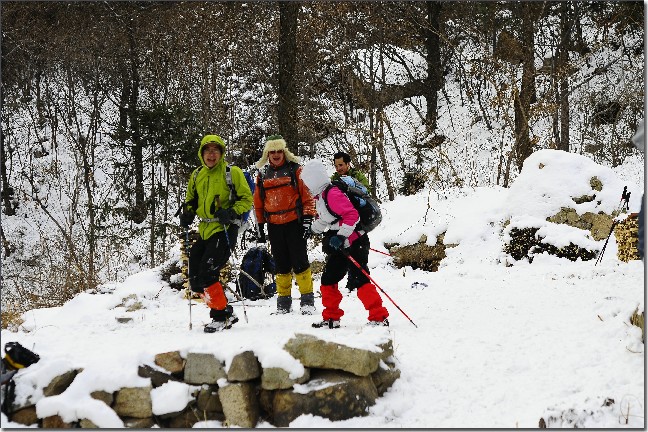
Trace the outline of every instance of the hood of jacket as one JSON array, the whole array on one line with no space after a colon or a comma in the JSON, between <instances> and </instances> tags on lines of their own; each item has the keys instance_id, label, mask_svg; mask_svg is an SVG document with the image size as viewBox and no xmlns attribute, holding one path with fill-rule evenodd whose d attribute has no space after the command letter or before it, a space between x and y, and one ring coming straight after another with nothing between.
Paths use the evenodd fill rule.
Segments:
<instances>
[{"instance_id":1,"label":"hood of jacket","mask_svg":"<svg viewBox=\"0 0 648 432\"><path fill-rule=\"evenodd\" d=\"M224 140L220 136L216 135L205 135L202 139L198 151L198 157L201 163L205 168L210 169L205 163L203 156L203 150L206 145L211 144L217 144L221 149L221 157L217 164L211 169L226 165L225 159L226 151L226 146Z\"/></svg>"},{"instance_id":2,"label":"hood of jacket","mask_svg":"<svg viewBox=\"0 0 648 432\"><path fill-rule=\"evenodd\" d=\"M316 159L307 162L302 168L301 179L308 188L313 196L318 195L331 183L325 167L322 161Z\"/></svg>"}]
</instances>

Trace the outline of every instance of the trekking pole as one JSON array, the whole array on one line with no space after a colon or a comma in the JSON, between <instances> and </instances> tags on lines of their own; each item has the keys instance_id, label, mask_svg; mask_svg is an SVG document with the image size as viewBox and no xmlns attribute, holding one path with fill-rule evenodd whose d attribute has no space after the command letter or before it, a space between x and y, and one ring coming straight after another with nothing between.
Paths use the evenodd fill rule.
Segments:
<instances>
[{"instance_id":1,"label":"trekking pole","mask_svg":"<svg viewBox=\"0 0 648 432\"><path fill-rule=\"evenodd\" d=\"M375 252L380 253L387 256L393 256L389 253L387 253L373 248L369 248L370 250Z\"/></svg>"},{"instance_id":2,"label":"trekking pole","mask_svg":"<svg viewBox=\"0 0 648 432\"><path fill-rule=\"evenodd\" d=\"M624 186L619 204L617 207L617 213L620 213L622 210L627 209L629 210L629 199L631 193L627 191L627 186ZM597 259L595 262L595 266L602 261L603 256L610 238L616 225L620 222L614 219L609 233Z\"/></svg>"},{"instance_id":3,"label":"trekking pole","mask_svg":"<svg viewBox=\"0 0 648 432\"><path fill-rule=\"evenodd\" d=\"M609 240L618 221L617 220L613 220L610 232L607 237L603 247L600 252L600 253L595 262L595 266L602 261L602 258L606 249Z\"/></svg>"},{"instance_id":4,"label":"trekking pole","mask_svg":"<svg viewBox=\"0 0 648 432\"><path fill-rule=\"evenodd\" d=\"M190 285L189 265L190 257L189 229L189 226L185 230L185 250L187 258L187 294L189 305L189 330L192 330L192 293Z\"/></svg>"},{"instance_id":5,"label":"trekking pole","mask_svg":"<svg viewBox=\"0 0 648 432\"><path fill-rule=\"evenodd\" d=\"M363 269L357 261L346 251L342 251L343 254L359 269L394 305L417 329L418 327L412 320L394 301L378 284L370 275L367 271Z\"/></svg>"},{"instance_id":6,"label":"trekking pole","mask_svg":"<svg viewBox=\"0 0 648 432\"><path fill-rule=\"evenodd\" d=\"M233 250L228 232L229 225L223 225L228 248L230 251L230 262L234 269L238 268L237 267L232 255L232 250ZM230 288L226 284L225 286L232 292L241 300L243 307L245 322L248 323L247 310L245 302L242 297L235 291ZM221 207L220 203L220 199L219 195L215 195L215 200L217 203L219 208ZM235 284L239 287L238 281L238 277L235 277Z\"/></svg>"},{"instance_id":7,"label":"trekking pole","mask_svg":"<svg viewBox=\"0 0 648 432\"><path fill-rule=\"evenodd\" d=\"M251 282L259 288L262 295L263 295L264 299L265 299L269 298L265 291L265 288L255 279L248 273L241 268L239 266L238 271L251 281Z\"/></svg>"}]
</instances>

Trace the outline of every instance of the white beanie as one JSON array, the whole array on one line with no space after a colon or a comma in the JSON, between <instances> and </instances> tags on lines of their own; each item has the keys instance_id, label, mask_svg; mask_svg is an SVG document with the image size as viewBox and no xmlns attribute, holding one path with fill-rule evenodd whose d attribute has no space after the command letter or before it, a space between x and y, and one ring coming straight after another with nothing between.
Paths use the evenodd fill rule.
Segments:
<instances>
[{"instance_id":1,"label":"white beanie","mask_svg":"<svg viewBox=\"0 0 648 432\"><path fill-rule=\"evenodd\" d=\"M300 177L310 191L312 195L318 195L330 184L330 180L323 162L319 160L315 159L309 161L303 166Z\"/></svg>"},{"instance_id":2,"label":"white beanie","mask_svg":"<svg viewBox=\"0 0 648 432\"><path fill-rule=\"evenodd\" d=\"M256 163L256 167L260 169L265 165L268 160L268 152L270 151L283 150L286 160L299 163L299 158L292 153L288 150L286 142L281 135L270 135L266 140L266 142L261 159Z\"/></svg>"}]
</instances>

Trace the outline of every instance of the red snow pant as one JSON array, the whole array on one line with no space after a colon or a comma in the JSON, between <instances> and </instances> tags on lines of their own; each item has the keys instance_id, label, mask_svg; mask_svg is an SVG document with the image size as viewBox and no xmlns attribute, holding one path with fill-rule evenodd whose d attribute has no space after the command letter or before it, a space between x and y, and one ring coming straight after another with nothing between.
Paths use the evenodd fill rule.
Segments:
<instances>
[{"instance_id":1,"label":"red snow pant","mask_svg":"<svg viewBox=\"0 0 648 432\"><path fill-rule=\"evenodd\" d=\"M357 290L357 295L369 313L368 321L382 321L390 315L387 310L382 304L382 300L376 288L362 272L341 252L332 250L325 245L324 249L328 254L326 264L321 278L322 284L320 288L322 299L323 308L322 316L324 320L332 319L339 320L345 313L339 306L343 297L338 288L338 283L348 271L350 277L354 277L360 286ZM352 245L346 250L362 267L369 274L367 265L369 249L369 240L366 234L353 241Z\"/></svg>"}]
</instances>

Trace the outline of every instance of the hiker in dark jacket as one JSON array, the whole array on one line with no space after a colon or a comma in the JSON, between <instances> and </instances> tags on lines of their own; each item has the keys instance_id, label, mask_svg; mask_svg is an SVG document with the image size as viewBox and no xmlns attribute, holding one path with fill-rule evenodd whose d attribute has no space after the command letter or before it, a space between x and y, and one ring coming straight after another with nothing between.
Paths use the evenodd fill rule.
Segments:
<instances>
[{"instance_id":1,"label":"hiker in dark jacket","mask_svg":"<svg viewBox=\"0 0 648 432\"><path fill-rule=\"evenodd\" d=\"M226 181L227 165L225 161L225 144L222 138L216 135L207 135L202 138L198 152L201 166L192 173L188 183L184 210L180 217L181 226L188 228L196 215L200 218L199 231L200 237L191 248L189 262L189 276L191 291L201 293L210 309L210 316L213 321L204 328L209 333L229 328L239 320L233 313L233 308L228 304L220 278L220 270L227 262L235 245L238 230L237 219L243 213L251 209L252 203L252 193L241 169L235 166L230 167L231 180L236 193L232 192Z\"/></svg>"},{"instance_id":2,"label":"hiker in dark jacket","mask_svg":"<svg viewBox=\"0 0 648 432\"><path fill-rule=\"evenodd\" d=\"M310 315L315 312L312 275L307 252L307 239L310 234L310 226L315 215L314 200L301 179L302 167L298 164L299 159L287 148L286 141L279 135L273 135L267 138L261 159L255 165L260 169L254 194L254 205L260 233L259 242L265 243L265 227L267 223L271 252L276 265L277 314L290 313L292 304L291 290L293 273L301 295L300 300L301 314Z\"/></svg>"},{"instance_id":3,"label":"hiker in dark jacket","mask_svg":"<svg viewBox=\"0 0 648 432\"><path fill-rule=\"evenodd\" d=\"M350 176L354 178L364 185L367 190L371 193L371 189L368 181L364 173L357 169L351 166L351 159L350 155L344 152L338 152L333 155L334 161L334 165L336 172L331 177L332 181L340 179L343 176Z\"/></svg>"},{"instance_id":4,"label":"hiker in dark jacket","mask_svg":"<svg viewBox=\"0 0 648 432\"><path fill-rule=\"evenodd\" d=\"M388 326L388 313L376 288L362 271L352 263L346 255L353 257L364 270L369 273L367 264L370 244L368 235L362 231L357 230L356 226L360 220L358 212L344 192L331 184L324 165L319 160L312 160L304 165L302 176L304 182L314 196L317 216L311 227L314 233L326 233L323 242L323 251L328 255L322 275L320 288L323 306L322 321L312 324L317 328L323 327L338 328L344 312L340 307L342 296L338 288L339 281L348 273L360 283L356 293L368 312L369 325ZM327 209L339 215L339 219Z\"/></svg>"}]
</instances>

